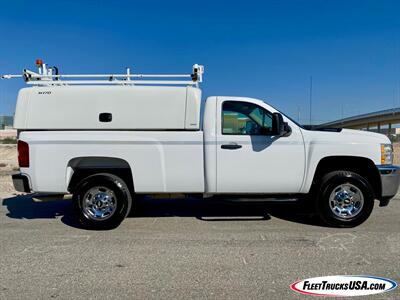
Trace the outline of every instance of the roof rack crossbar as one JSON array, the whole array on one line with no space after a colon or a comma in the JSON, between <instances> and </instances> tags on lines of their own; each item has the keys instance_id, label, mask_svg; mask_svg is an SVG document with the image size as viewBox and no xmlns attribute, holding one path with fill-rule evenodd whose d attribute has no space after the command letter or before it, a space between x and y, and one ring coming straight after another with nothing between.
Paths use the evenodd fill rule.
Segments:
<instances>
[{"instance_id":1,"label":"roof rack crossbar","mask_svg":"<svg viewBox=\"0 0 400 300\"><path fill-rule=\"evenodd\" d=\"M96 85L100 84L109 85L197 85L197 83L192 81L182 81L176 80L170 81L162 80L164 81L150 80L132 80L128 81L124 80L65 80L67 81L61 80L63 81L31 81L25 82L29 85L43 85L47 86L50 85Z\"/></svg>"}]
</instances>

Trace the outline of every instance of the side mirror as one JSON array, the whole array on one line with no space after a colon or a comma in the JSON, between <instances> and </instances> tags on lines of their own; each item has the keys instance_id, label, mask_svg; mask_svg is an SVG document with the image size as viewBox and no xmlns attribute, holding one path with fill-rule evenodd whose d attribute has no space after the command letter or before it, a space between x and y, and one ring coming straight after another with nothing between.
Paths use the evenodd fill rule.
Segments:
<instances>
[{"instance_id":1,"label":"side mirror","mask_svg":"<svg viewBox=\"0 0 400 300\"><path fill-rule=\"evenodd\" d=\"M279 136L285 136L291 133L291 129L287 122L284 122L282 115L279 113L273 113L273 124L274 132Z\"/></svg>"}]
</instances>

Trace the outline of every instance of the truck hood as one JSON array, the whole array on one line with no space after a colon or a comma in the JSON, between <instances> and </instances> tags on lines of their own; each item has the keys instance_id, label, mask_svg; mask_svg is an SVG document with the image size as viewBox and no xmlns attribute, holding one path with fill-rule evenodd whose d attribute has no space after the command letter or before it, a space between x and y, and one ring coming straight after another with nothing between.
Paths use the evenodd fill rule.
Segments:
<instances>
[{"instance_id":1,"label":"truck hood","mask_svg":"<svg viewBox=\"0 0 400 300\"><path fill-rule=\"evenodd\" d=\"M342 134L350 137L354 137L355 140L360 139L364 140L369 139L373 142L390 143L389 139L386 135L378 133L367 131L348 129L343 129L341 132Z\"/></svg>"},{"instance_id":2,"label":"truck hood","mask_svg":"<svg viewBox=\"0 0 400 300\"><path fill-rule=\"evenodd\" d=\"M314 142L321 141L344 144L345 143L358 143L367 144L371 143L375 144L384 143L390 143L389 138L382 134L366 131L348 129L344 129L339 131L321 131L307 130L303 130L303 135L305 140L316 141Z\"/></svg>"}]
</instances>

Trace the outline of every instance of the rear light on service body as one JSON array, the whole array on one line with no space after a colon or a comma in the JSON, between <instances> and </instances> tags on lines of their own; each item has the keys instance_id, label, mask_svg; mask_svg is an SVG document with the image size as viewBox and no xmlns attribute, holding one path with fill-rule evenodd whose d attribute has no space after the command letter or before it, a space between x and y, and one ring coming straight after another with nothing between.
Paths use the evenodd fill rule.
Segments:
<instances>
[{"instance_id":1,"label":"rear light on service body","mask_svg":"<svg viewBox=\"0 0 400 300\"><path fill-rule=\"evenodd\" d=\"M18 143L18 159L19 167L22 168L29 168L29 146L26 142L19 140Z\"/></svg>"}]
</instances>

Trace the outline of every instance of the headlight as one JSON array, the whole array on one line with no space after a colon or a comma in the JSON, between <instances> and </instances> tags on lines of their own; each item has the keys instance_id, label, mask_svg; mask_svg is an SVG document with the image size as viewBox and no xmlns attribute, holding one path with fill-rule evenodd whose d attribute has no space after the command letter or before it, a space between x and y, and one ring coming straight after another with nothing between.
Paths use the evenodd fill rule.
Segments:
<instances>
[{"instance_id":1,"label":"headlight","mask_svg":"<svg viewBox=\"0 0 400 300\"><path fill-rule=\"evenodd\" d=\"M393 149L392 144L381 144L381 164L392 164L393 162Z\"/></svg>"}]
</instances>

